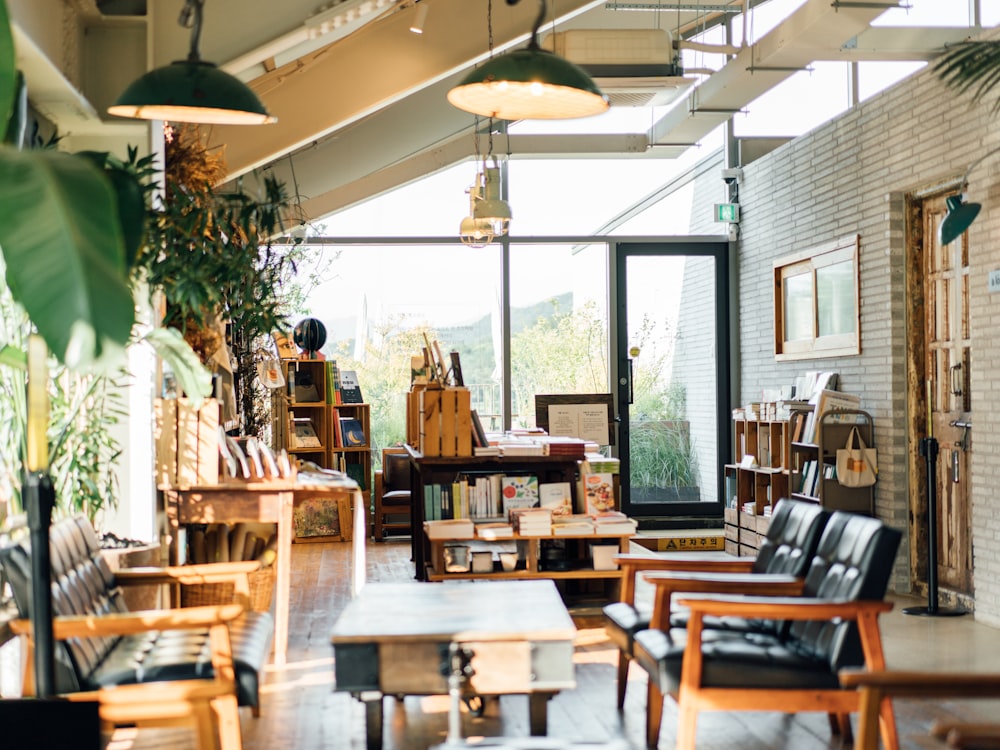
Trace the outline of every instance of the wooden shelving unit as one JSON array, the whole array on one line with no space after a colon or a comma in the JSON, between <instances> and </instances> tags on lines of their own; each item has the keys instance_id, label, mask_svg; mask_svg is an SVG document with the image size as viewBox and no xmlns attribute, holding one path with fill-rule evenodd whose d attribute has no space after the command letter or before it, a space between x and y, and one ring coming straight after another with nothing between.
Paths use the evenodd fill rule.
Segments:
<instances>
[{"instance_id":1,"label":"wooden shelving unit","mask_svg":"<svg viewBox=\"0 0 1000 750\"><path fill-rule=\"evenodd\" d=\"M734 463L725 466L726 506L724 512L725 549L728 553L743 556L753 556L758 552L761 538L767 533L770 517L764 516L765 508L790 493L791 441L792 422L788 420L758 420L736 419L734 423Z\"/></svg>"},{"instance_id":2,"label":"wooden shelving unit","mask_svg":"<svg viewBox=\"0 0 1000 750\"><path fill-rule=\"evenodd\" d=\"M514 538L491 541L476 539L439 539L429 540L430 554L427 570L427 581L440 581L456 579L529 579L544 578L556 580L578 579L604 579L621 580L621 570L595 569L589 556L589 545L610 542L615 542L620 552L627 552L631 533L622 535L593 534L579 535L552 535L523 537L515 534ZM490 572L445 572L444 549L446 545L467 544L473 550L489 550L494 551L511 547L511 542L516 545L520 562L518 568L512 571L505 571L501 569L498 561L494 561L494 570ZM569 559L570 566L566 570L544 569L541 551L542 542L561 540L567 543L567 554L574 553Z\"/></svg>"},{"instance_id":3,"label":"wooden shelving unit","mask_svg":"<svg viewBox=\"0 0 1000 750\"><path fill-rule=\"evenodd\" d=\"M286 388L274 394L273 446L275 450L285 449L294 460L312 462L322 468L342 471L356 480L362 489L364 507L370 506L372 474L370 436L370 404L332 404L327 401L327 364L325 360L283 360L282 367L286 382ZM337 420L343 418L354 418L360 424L365 437L364 446L342 446L337 443ZM320 442L318 447L301 446L294 439L294 420L309 419ZM324 536L296 536L296 541L325 541L348 538L344 533L338 537ZM315 387L315 393L304 393L301 387L304 381ZM342 524L351 519L341 519ZM297 387L290 388L293 381Z\"/></svg>"}]
</instances>

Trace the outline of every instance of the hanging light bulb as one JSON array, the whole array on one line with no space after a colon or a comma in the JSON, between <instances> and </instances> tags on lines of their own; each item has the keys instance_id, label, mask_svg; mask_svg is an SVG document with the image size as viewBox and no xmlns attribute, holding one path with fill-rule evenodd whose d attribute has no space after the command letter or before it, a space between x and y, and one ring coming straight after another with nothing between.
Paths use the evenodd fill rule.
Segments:
<instances>
[{"instance_id":1,"label":"hanging light bulb","mask_svg":"<svg viewBox=\"0 0 1000 750\"><path fill-rule=\"evenodd\" d=\"M482 201L482 182L484 177L482 173L478 173L476 177L476 184L468 189L470 200L470 215L462 219L460 226L460 239L464 245L475 248L483 248L492 243L496 236L493 230L493 224L488 220L475 217L476 205Z\"/></svg>"},{"instance_id":2,"label":"hanging light bulb","mask_svg":"<svg viewBox=\"0 0 1000 750\"><path fill-rule=\"evenodd\" d=\"M502 236L508 233L512 213L509 204L501 198L500 170L494 157L492 167L487 167L484 158L482 175L483 179L483 199L475 202L473 208L473 218L488 221L495 236Z\"/></svg>"}]
</instances>

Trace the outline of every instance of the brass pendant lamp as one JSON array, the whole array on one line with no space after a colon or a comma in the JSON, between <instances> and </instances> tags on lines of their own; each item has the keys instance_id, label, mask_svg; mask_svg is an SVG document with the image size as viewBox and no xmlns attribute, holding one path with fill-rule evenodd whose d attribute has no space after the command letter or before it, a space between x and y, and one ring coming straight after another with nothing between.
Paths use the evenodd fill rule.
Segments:
<instances>
[{"instance_id":1,"label":"brass pendant lamp","mask_svg":"<svg viewBox=\"0 0 1000 750\"><path fill-rule=\"evenodd\" d=\"M532 119L571 119L604 113L610 105L607 98L582 68L539 46L536 35L547 13L547 0L540 0L540 10L533 27L528 47L492 58L472 72L447 93L448 101L458 108L481 116L507 120ZM508 5L515 5L520 0L507 0Z\"/></svg>"},{"instance_id":2,"label":"brass pendant lamp","mask_svg":"<svg viewBox=\"0 0 1000 750\"><path fill-rule=\"evenodd\" d=\"M276 122L276 118L270 115L256 94L242 81L220 69L213 63L202 60L199 53L199 43L202 25L204 0L186 0L178 21L182 27L191 28L191 41L188 57L148 72L128 86L108 110L110 114L130 118L206 124L262 124Z\"/></svg>"}]
</instances>

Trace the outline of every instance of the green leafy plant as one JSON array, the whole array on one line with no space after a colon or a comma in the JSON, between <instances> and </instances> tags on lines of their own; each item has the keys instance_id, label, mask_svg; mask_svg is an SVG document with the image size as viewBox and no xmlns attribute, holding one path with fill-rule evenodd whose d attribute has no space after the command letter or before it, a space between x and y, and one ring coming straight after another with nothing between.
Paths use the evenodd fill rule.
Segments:
<instances>
[{"instance_id":1,"label":"green leafy plant","mask_svg":"<svg viewBox=\"0 0 1000 750\"><path fill-rule=\"evenodd\" d=\"M946 49L934 64L934 70L945 84L956 89L960 93L970 95L974 101L981 101L1000 84L1000 40L972 40L958 43ZM992 106L992 113L1000 112L1000 96L998 96Z\"/></svg>"}]
</instances>

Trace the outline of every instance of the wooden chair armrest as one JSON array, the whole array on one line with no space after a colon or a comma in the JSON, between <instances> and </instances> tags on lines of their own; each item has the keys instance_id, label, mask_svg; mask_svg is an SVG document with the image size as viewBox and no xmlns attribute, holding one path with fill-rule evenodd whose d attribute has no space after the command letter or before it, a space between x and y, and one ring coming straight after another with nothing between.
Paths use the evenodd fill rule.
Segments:
<instances>
[{"instance_id":1,"label":"wooden chair armrest","mask_svg":"<svg viewBox=\"0 0 1000 750\"><path fill-rule=\"evenodd\" d=\"M57 640L115 635L125 635L158 630L171 630L209 627L226 623L239 617L243 612L243 607L238 604L182 608L169 610L148 610L129 613L87 616L53 617L53 633ZM14 633L31 637L32 633L31 620L21 619L10 623Z\"/></svg>"},{"instance_id":2,"label":"wooden chair armrest","mask_svg":"<svg viewBox=\"0 0 1000 750\"><path fill-rule=\"evenodd\" d=\"M714 597L710 599L680 599L679 603L689 608L692 614L700 618L706 615L724 616L728 615L753 618L791 620L820 620L838 618L854 620L864 615L885 613L892 610L894 603L886 601L853 600L849 601L807 598L783 597L756 597L735 596L731 597Z\"/></svg>"},{"instance_id":3,"label":"wooden chair armrest","mask_svg":"<svg viewBox=\"0 0 1000 750\"><path fill-rule=\"evenodd\" d=\"M701 573L654 572L644 574L645 578L655 586L654 606L650 626L659 629L668 629L671 610L672 598L675 594L737 594L773 597L792 597L801 595L805 584L804 579L784 574L724 573L705 574Z\"/></svg>"},{"instance_id":4,"label":"wooden chair armrest","mask_svg":"<svg viewBox=\"0 0 1000 750\"><path fill-rule=\"evenodd\" d=\"M696 553L685 553L667 556L661 555L653 556L629 553L615 555L614 560L622 571L621 585L619 595L620 601L633 604L635 600L635 579L638 572L645 571L689 571L718 572L750 572L753 562L753 558L740 558L724 555L714 558L704 557Z\"/></svg>"},{"instance_id":5,"label":"wooden chair armrest","mask_svg":"<svg viewBox=\"0 0 1000 750\"><path fill-rule=\"evenodd\" d=\"M736 572L745 572L751 569L755 558L727 556L715 558L700 557L698 553L691 552L668 556L659 555L655 557L632 553L624 553L616 555L613 560L623 568L630 568L636 571L655 570L673 571Z\"/></svg>"},{"instance_id":6,"label":"wooden chair armrest","mask_svg":"<svg viewBox=\"0 0 1000 750\"><path fill-rule=\"evenodd\" d=\"M963 673L895 670L871 671L856 669L844 669L839 672L840 683L845 687L864 688L875 688L887 694L903 697L983 697L1000 696L1000 673ZM999 732L1000 725L996 725Z\"/></svg>"},{"instance_id":7,"label":"wooden chair armrest","mask_svg":"<svg viewBox=\"0 0 1000 750\"><path fill-rule=\"evenodd\" d=\"M116 571L115 578L121 585L158 584L166 584L179 583L185 585L236 581L257 570L262 566L258 560L219 563L160 567L137 567Z\"/></svg>"}]
</instances>

